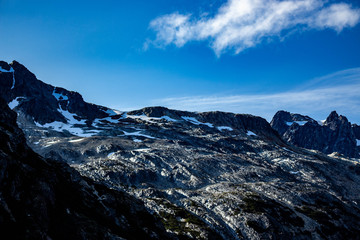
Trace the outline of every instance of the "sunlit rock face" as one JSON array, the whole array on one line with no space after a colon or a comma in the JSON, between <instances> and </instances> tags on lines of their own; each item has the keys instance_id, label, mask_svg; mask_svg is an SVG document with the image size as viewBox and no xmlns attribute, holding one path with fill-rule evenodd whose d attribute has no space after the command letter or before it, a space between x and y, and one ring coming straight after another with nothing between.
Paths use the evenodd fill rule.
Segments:
<instances>
[{"instance_id":1,"label":"sunlit rock face","mask_svg":"<svg viewBox=\"0 0 360 240\"><path fill-rule=\"evenodd\" d=\"M173 110L162 107L151 107L129 112L122 112L86 103L78 104L69 91L51 87L49 97L53 103L46 105L59 116L55 117L44 117L44 121L37 120L25 103L26 99L16 93L6 100L18 114L18 123L24 132L28 143L38 154L56 161L68 163L82 175L108 187L126 192L144 203L148 211L159 216L168 232L181 239L348 239L357 238L360 227L360 191L359 187L360 171L357 158L349 159L344 155L323 153L319 151L300 148L284 136L291 130L303 132L304 142L311 141L305 133L309 131L318 135L319 141L323 134L344 134L353 128L344 117L332 115L322 126L309 117L282 112L270 125L262 118L250 115L219 112L199 113ZM10 73L5 72L0 81L10 81ZM91 113L80 106L91 106L97 110ZM340 147L341 141L335 141L331 146ZM72 103L78 108L69 108ZM11 93L11 82L7 85Z\"/></svg>"}]
</instances>

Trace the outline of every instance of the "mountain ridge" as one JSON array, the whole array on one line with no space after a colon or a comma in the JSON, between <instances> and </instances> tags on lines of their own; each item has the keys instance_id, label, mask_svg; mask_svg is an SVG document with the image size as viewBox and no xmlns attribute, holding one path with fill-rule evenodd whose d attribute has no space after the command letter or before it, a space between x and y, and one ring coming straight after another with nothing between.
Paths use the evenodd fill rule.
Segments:
<instances>
[{"instance_id":1,"label":"mountain ridge","mask_svg":"<svg viewBox=\"0 0 360 240\"><path fill-rule=\"evenodd\" d=\"M324 122L319 122L307 116L298 114L294 114L284 111L278 111L273 118L270 124L275 130L277 130L284 140L299 147L321 151L326 154L330 154L336 152L342 154L347 157L354 158L360 158L360 149L357 140L360 138L357 124L351 124L345 116L338 115L336 111L331 112Z\"/></svg>"},{"instance_id":2,"label":"mountain ridge","mask_svg":"<svg viewBox=\"0 0 360 240\"><path fill-rule=\"evenodd\" d=\"M51 111L57 112L66 119L66 124L58 119L45 118L43 123L35 121L29 111L23 108L20 100L18 105L12 103L19 95L12 95L8 102L18 114L18 122L26 137L28 143L34 151L44 157L51 158L58 162L66 162L83 176L104 186L127 193L143 202L147 210L159 216L167 231L180 238L201 239L208 239L212 236L216 239L356 239L360 228L360 189L359 185L360 173L358 161L341 156L324 154L319 151L308 150L287 142L270 125L265 119L250 115L219 112L207 112L203 113L180 111L159 107L150 107L128 112L116 112L107 108L96 108L106 114L95 118L91 115L77 113L77 108L67 108L68 91L57 91L52 86L44 93L54 104L48 105ZM0 72L0 82L11 92L11 71ZM313 124L310 117L305 118L298 113L295 120L299 123L291 123L291 127ZM31 89L22 91L37 92ZM34 98L43 96L35 94Z\"/></svg>"}]
</instances>

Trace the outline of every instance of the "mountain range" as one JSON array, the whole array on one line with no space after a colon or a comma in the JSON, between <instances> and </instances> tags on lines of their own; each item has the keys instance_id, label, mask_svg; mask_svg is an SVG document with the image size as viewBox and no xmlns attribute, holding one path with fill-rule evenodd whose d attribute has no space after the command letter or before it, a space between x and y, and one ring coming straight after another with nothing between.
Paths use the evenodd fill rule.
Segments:
<instances>
[{"instance_id":1,"label":"mountain range","mask_svg":"<svg viewBox=\"0 0 360 240\"><path fill-rule=\"evenodd\" d=\"M300 147L310 149L317 150L327 154L337 153L350 158L360 158L360 126L350 123L345 116L339 115L334 111L323 121L317 121L307 116L291 113L284 111L278 111L275 115L270 124L282 137L287 142Z\"/></svg>"},{"instance_id":2,"label":"mountain range","mask_svg":"<svg viewBox=\"0 0 360 240\"><path fill-rule=\"evenodd\" d=\"M4 99L2 106L1 130L2 176L13 176L6 181L0 178L1 193L8 199L1 201L1 206L9 217L0 219L4 224L22 224L25 233L38 233L45 237L56 238L57 232L51 219L58 217L59 228L64 226L64 215L69 210L74 226L72 231L62 233L84 239L102 235L114 239L118 237L130 239L135 237L131 234L125 235L126 226L139 234L147 234L145 238L176 239L359 239L360 219L360 186L359 147L360 127L333 111L325 121L319 122L307 116L281 111L277 112L270 124L263 118L250 115L219 112L205 112L201 113L173 110L162 107L149 107L133 111L123 112L85 102L80 94L47 84L37 79L35 75L18 62L0 62L0 97ZM27 209L44 214L33 220L30 225L24 223ZM9 206L15 198L19 204L28 203L16 215L12 214L17 205ZM127 215L116 209L139 209L138 213ZM84 227L90 221L97 231L95 235L90 235L92 231ZM109 218L106 224L98 227L103 213ZM9 184L16 175L20 180L17 188ZM34 172L24 170L21 166L29 163ZM36 196L28 199L16 197L20 194ZM73 191L82 193L72 202ZM99 192L110 201L102 202L103 197L96 198ZM8 162L15 164L14 171L7 168ZM15 126L15 115L10 110L17 112L17 123L21 130ZM24 188L25 178L34 180ZM45 202L55 203L44 210ZM54 212L47 215L47 209L60 209ZM64 191L70 186L74 187L70 192ZM123 216L129 220L119 223ZM44 199L37 204L36 199Z\"/></svg>"}]
</instances>

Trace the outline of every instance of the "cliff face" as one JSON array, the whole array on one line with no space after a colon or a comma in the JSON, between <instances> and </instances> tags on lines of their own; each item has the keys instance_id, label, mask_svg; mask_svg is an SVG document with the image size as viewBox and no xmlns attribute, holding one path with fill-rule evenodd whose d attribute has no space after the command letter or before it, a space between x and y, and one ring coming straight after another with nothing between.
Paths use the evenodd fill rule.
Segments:
<instances>
[{"instance_id":1,"label":"cliff face","mask_svg":"<svg viewBox=\"0 0 360 240\"><path fill-rule=\"evenodd\" d=\"M24 66L16 61L9 64L0 60L0 66L2 70L0 72L0 96L8 103L14 101L18 110L31 117L36 122L42 124L50 123L56 121L66 123L67 119L57 110L59 109L76 114L78 119L92 120L98 118L107 117L106 111L110 109L85 102L79 93L71 91L61 88L52 86L37 79L37 77Z\"/></svg>"},{"instance_id":2,"label":"cliff face","mask_svg":"<svg viewBox=\"0 0 360 240\"><path fill-rule=\"evenodd\" d=\"M123 192L111 190L88 179L82 177L66 164L42 158L31 150L26 144L25 138L22 132L16 125L16 113L11 111L3 100L0 100L0 232L3 237L10 239L142 239L164 239L169 238L161 224L156 218L148 213L140 201Z\"/></svg>"},{"instance_id":3,"label":"cliff face","mask_svg":"<svg viewBox=\"0 0 360 240\"><path fill-rule=\"evenodd\" d=\"M347 157L360 157L357 147L357 136L358 130L356 125L351 126L351 124L346 117L337 114L335 111L331 113L324 122L320 123L309 117L283 111L279 111L274 117L271 122L271 126L282 135L283 139L292 144L301 147L320 151L326 154L330 154L334 152L337 152Z\"/></svg>"}]
</instances>

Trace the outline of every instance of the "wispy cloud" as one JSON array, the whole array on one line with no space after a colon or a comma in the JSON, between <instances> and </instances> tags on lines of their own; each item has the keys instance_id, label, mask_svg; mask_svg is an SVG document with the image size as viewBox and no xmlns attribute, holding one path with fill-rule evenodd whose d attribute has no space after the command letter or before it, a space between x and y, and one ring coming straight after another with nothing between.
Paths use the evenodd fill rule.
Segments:
<instances>
[{"instance_id":1,"label":"wispy cloud","mask_svg":"<svg viewBox=\"0 0 360 240\"><path fill-rule=\"evenodd\" d=\"M270 121L275 112L281 109L305 114L320 118L325 116L333 110L337 110L342 114L349 116L354 121L360 124L360 67L342 71L309 81L309 83L298 89L284 92L269 94L254 94L227 96L193 96L178 98L171 98L161 99L154 101L154 105L163 105L171 108L195 111L213 111L217 110L241 113L248 113L264 117Z\"/></svg>"},{"instance_id":2,"label":"wispy cloud","mask_svg":"<svg viewBox=\"0 0 360 240\"><path fill-rule=\"evenodd\" d=\"M267 39L271 39L275 37L284 37L288 32L309 30L310 29L332 29L340 33L345 28L356 26L360 19L360 10L353 7L346 3L339 3L329 4L323 0L229 0L218 9L214 15L203 14L199 17L189 14L174 13L161 16L151 21L150 28L156 32L156 39L146 42L145 47L151 45L162 48L172 44L178 47L182 47L187 43L193 41L208 41L210 46L215 52L219 56L223 53L230 50L237 54L245 49L253 47Z\"/></svg>"}]
</instances>

